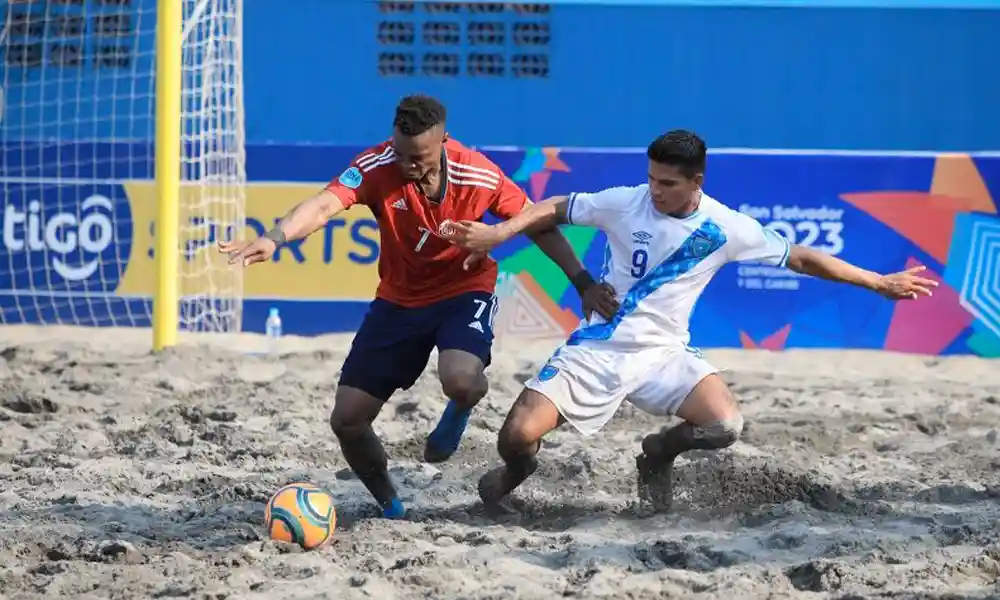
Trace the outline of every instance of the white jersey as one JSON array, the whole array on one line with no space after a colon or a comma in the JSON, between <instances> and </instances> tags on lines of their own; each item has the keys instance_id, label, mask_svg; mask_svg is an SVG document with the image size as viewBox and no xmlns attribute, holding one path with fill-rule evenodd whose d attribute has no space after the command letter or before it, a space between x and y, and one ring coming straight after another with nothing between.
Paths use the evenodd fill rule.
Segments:
<instances>
[{"instance_id":1,"label":"white jersey","mask_svg":"<svg viewBox=\"0 0 1000 600\"><path fill-rule=\"evenodd\" d=\"M578 193L568 196L567 217L571 224L595 227L605 232L608 242L602 280L614 287L620 308L609 322L594 313L589 321L583 320L566 344L627 350L661 346L686 346L690 340L689 320L697 299L716 272L727 263L735 261L757 261L785 267L791 247L784 237L764 227L753 218L733 210L703 193L696 212L684 218L671 217L656 210L649 195L648 184L634 187L616 187L593 193Z\"/></svg>"}]
</instances>

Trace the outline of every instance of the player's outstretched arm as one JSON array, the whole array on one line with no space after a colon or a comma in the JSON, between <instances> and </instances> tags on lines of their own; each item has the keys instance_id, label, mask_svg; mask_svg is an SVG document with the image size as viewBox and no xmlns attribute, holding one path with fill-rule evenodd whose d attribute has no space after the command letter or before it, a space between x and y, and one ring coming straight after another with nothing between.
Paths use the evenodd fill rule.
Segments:
<instances>
[{"instance_id":1,"label":"player's outstretched arm","mask_svg":"<svg viewBox=\"0 0 1000 600\"><path fill-rule=\"evenodd\" d=\"M567 196L556 196L539 203L530 205L520 212L501 222L491 226L476 221L463 221L450 223L442 233L442 237L468 250L475 252L486 252L522 233L533 235L554 229L559 225L568 223L566 216Z\"/></svg>"},{"instance_id":2,"label":"player's outstretched arm","mask_svg":"<svg viewBox=\"0 0 1000 600\"><path fill-rule=\"evenodd\" d=\"M323 191L301 202L288 212L274 228L255 240L249 242L231 241L219 241L219 252L228 254L229 264L240 262L245 266L270 260L280 244L304 238L321 228L334 216L344 209L344 204L338 196L328 189Z\"/></svg>"},{"instance_id":3,"label":"player's outstretched arm","mask_svg":"<svg viewBox=\"0 0 1000 600\"><path fill-rule=\"evenodd\" d=\"M285 240L292 241L307 237L316 231L323 228L329 220L345 209L344 205L340 198L333 192L328 190L324 190L314 196L307 199L296 206L283 217L273 231Z\"/></svg>"},{"instance_id":4,"label":"player's outstretched arm","mask_svg":"<svg viewBox=\"0 0 1000 600\"><path fill-rule=\"evenodd\" d=\"M543 227L547 222L543 221L530 227L524 232L541 251L551 260L557 264L572 284L581 298L585 315L588 319L591 311L595 311L606 319L611 319L619 307L613 288L605 284L598 284L587 269L581 263L569 242L557 226ZM557 213L555 222L559 222Z\"/></svg>"},{"instance_id":5,"label":"player's outstretched arm","mask_svg":"<svg viewBox=\"0 0 1000 600\"><path fill-rule=\"evenodd\" d=\"M446 239L472 252L484 253L524 232L566 275L581 297L585 316L589 318L591 312L596 312L608 320L619 309L613 288L605 284L598 284L580 262L568 241L557 226L568 223L567 214L568 200L566 196L556 196L537 204L528 204L526 208L495 225L490 226L477 221L462 221L451 224L440 234Z\"/></svg>"},{"instance_id":6,"label":"player's outstretched arm","mask_svg":"<svg viewBox=\"0 0 1000 600\"><path fill-rule=\"evenodd\" d=\"M517 215L497 225L502 231L506 239L510 239L521 233L525 234L533 238L538 235L550 231L558 231L558 225L570 224L567 216L568 196L554 196L539 203L530 205Z\"/></svg>"},{"instance_id":7,"label":"player's outstretched arm","mask_svg":"<svg viewBox=\"0 0 1000 600\"><path fill-rule=\"evenodd\" d=\"M916 275L927 268L923 266L916 266L901 272L883 275L860 268L836 257L810 248L793 244L790 248L787 265L790 270L827 280L854 285L868 289L892 300L916 299L920 296L931 296L933 288L938 287L938 282Z\"/></svg>"}]
</instances>

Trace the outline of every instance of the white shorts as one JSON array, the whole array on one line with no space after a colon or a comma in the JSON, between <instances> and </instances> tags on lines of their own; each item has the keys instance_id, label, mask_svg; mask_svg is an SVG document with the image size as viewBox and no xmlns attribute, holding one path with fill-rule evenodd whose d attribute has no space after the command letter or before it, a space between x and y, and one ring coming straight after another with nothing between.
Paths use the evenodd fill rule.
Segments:
<instances>
[{"instance_id":1,"label":"white shorts","mask_svg":"<svg viewBox=\"0 0 1000 600\"><path fill-rule=\"evenodd\" d=\"M603 428L626 398L632 404L646 413L659 416L673 415L687 396L704 377L718 372L697 350L681 346L669 348L659 347L627 352L615 349L608 350L576 345L563 345L557 350L538 374L526 383L526 387L545 395L557 408L566 420L584 435L591 435Z\"/></svg>"}]
</instances>

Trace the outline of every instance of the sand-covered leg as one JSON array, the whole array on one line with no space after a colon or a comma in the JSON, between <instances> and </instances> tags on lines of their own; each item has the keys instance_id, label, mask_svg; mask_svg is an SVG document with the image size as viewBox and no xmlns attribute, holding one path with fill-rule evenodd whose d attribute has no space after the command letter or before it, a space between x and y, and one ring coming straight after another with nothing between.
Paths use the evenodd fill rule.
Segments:
<instances>
[{"instance_id":1,"label":"sand-covered leg","mask_svg":"<svg viewBox=\"0 0 1000 600\"><path fill-rule=\"evenodd\" d=\"M481 477L479 483L479 495L488 508L504 508L502 504L512 492L531 476L539 468L536 456L542 445L542 437L560 425L562 421L561 415L549 399L540 393L526 387L514 403L498 435L497 450L505 464L490 471Z\"/></svg>"},{"instance_id":2,"label":"sand-covered leg","mask_svg":"<svg viewBox=\"0 0 1000 600\"><path fill-rule=\"evenodd\" d=\"M714 372L714 367L704 361L697 352L685 352L674 355L663 369L675 376L654 378L641 385L630 397L630 401L647 412L655 414L674 414L684 420L679 424L646 436L642 442L642 451L636 460L639 498L661 512L673 507L673 465L680 454L695 449L716 450L728 447L737 441L743 429L743 420L727 386Z\"/></svg>"},{"instance_id":3,"label":"sand-covered leg","mask_svg":"<svg viewBox=\"0 0 1000 600\"><path fill-rule=\"evenodd\" d=\"M510 493L527 478L516 481L517 478L512 478L507 466L500 466L489 471L480 478L478 485L478 492L481 500L488 513L497 514L513 514L518 511L510 504Z\"/></svg>"},{"instance_id":4,"label":"sand-covered leg","mask_svg":"<svg viewBox=\"0 0 1000 600\"><path fill-rule=\"evenodd\" d=\"M362 390L347 386L338 387L335 405L330 417L330 425L339 442L344 457L355 474L369 491L386 518L400 518L404 516L405 509L392 482L387 469L388 459L382 444L372 428L371 423L380 411L383 401Z\"/></svg>"},{"instance_id":5,"label":"sand-covered leg","mask_svg":"<svg viewBox=\"0 0 1000 600\"><path fill-rule=\"evenodd\" d=\"M354 472L373 496L386 518L402 518L405 514L405 508L392 482L387 469L387 457L380 441L369 425L360 435L349 436L342 433L338 434L344 456Z\"/></svg>"},{"instance_id":6,"label":"sand-covered leg","mask_svg":"<svg viewBox=\"0 0 1000 600\"><path fill-rule=\"evenodd\" d=\"M536 455L541 446L541 442L539 441L527 448L523 448L516 454L507 449L507 454L502 454L505 464L490 471L480 478L478 489L480 497L486 507L505 508L502 504L512 492L531 476L538 469L538 463Z\"/></svg>"},{"instance_id":7,"label":"sand-covered leg","mask_svg":"<svg viewBox=\"0 0 1000 600\"><path fill-rule=\"evenodd\" d=\"M636 459L638 482L638 491L640 499L651 503L657 511L666 511L672 507L673 499L672 471L675 460L683 452L698 449L721 449L731 446L738 438L743 426L742 416L737 415L730 418L718 421L705 426L697 426L687 421L674 427L644 437L642 444L643 451Z\"/></svg>"},{"instance_id":8,"label":"sand-covered leg","mask_svg":"<svg viewBox=\"0 0 1000 600\"><path fill-rule=\"evenodd\" d=\"M649 504L654 510L662 512L669 511L673 503L673 467L676 457L650 455L644 452L636 456L637 482L637 490L638 496L641 501Z\"/></svg>"},{"instance_id":9,"label":"sand-covered leg","mask_svg":"<svg viewBox=\"0 0 1000 600\"><path fill-rule=\"evenodd\" d=\"M478 484L478 491L481 501L488 507L499 504L506 497L509 492L503 482L507 466L499 466L489 471L480 477Z\"/></svg>"},{"instance_id":10,"label":"sand-covered leg","mask_svg":"<svg viewBox=\"0 0 1000 600\"><path fill-rule=\"evenodd\" d=\"M428 307L411 309L377 297L372 303L351 345L350 351L341 369L330 425L339 442L344 457L354 472L370 492L387 518L399 518L405 515L405 508L388 474L386 453L378 437L372 429L372 424L384 405L398 389L410 389L418 380L427 364L435 343L434 328L437 322L436 312L445 308Z\"/></svg>"}]
</instances>

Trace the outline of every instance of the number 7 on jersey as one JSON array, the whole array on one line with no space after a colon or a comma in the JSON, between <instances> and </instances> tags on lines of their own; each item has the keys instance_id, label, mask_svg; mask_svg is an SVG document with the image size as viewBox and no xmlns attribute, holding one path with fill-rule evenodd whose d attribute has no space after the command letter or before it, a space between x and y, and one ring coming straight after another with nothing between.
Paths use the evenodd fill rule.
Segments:
<instances>
[{"instance_id":1,"label":"number 7 on jersey","mask_svg":"<svg viewBox=\"0 0 1000 600\"><path fill-rule=\"evenodd\" d=\"M419 252L425 244L431 233L431 230L423 227L418 227L418 230L421 231L421 236L419 240L414 249L415 252Z\"/></svg>"}]
</instances>

